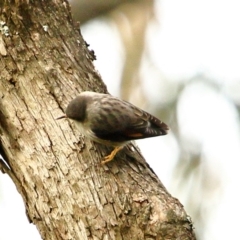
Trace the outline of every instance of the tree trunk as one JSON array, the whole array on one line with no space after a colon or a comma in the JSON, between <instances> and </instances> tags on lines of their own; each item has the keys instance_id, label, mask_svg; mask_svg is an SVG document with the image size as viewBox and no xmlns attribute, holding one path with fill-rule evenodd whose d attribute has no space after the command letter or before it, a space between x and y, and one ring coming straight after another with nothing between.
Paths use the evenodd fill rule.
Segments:
<instances>
[{"instance_id":1,"label":"tree trunk","mask_svg":"<svg viewBox=\"0 0 240 240\"><path fill-rule=\"evenodd\" d=\"M169 194L156 176L145 162L136 147L130 146L119 153L112 162L103 166L99 165L101 160L111 149L91 142L81 134L69 120L54 120L62 114L67 105L79 92L87 90L99 92L107 92L106 87L93 67L94 53L88 50L86 44L79 32L73 25L68 2L64 0L44 0L39 1L15 0L15 4L8 0L2 0L0 4L0 107L0 153L4 158L8 165L1 161L1 170L11 177L24 200L29 221L36 225L43 239L134 239L195 239L191 223L180 202Z\"/></svg>"}]
</instances>

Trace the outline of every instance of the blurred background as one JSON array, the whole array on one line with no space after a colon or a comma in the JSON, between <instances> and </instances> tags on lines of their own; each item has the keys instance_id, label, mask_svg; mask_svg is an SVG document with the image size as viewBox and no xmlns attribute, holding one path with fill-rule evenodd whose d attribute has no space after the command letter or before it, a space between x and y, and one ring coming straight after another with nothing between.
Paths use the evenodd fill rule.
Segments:
<instances>
[{"instance_id":1,"label":"blurred background","mask_svg":"<svg viewBox=\"0 0 240 240\"><path fill-rule=\"evenodd\" d=\"M171 130L167 136L137 141L139 147L148 162L170 193L175 197L179 199L192 219L198 240L211 240L240 239L240 233L238 229L240 210L239 206L240 198L239 184L240 180L240 126L239 122L240 98L240 2L236 0L136 0L107 0L103 1L93 0L76 0L71 2L75 20L80 21L82 35L97 57L95 65L107 86L110 93L134 104L144 109L158 117L170 126ZM41 239L35 227L29 224L25 215L24 205L20 196L6 174L0 174L0 240L27 239L36 240Z\"/></svg>"}]
</instances>

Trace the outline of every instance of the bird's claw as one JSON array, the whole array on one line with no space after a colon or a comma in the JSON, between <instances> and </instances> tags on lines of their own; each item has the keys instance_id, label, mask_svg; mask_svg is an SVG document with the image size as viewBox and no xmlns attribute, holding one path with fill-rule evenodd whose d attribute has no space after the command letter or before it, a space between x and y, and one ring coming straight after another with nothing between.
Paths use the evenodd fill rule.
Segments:
<instances>
[{"instance_id":1,"label":"bird's claw","mask_svg":"<svg viewBox=\"0 0 240 240\"><path fill-rule=\"evenodd\" d=\"M118 146L120 147L115 147L113 151L108 155L104 157L103 161L101 161L101 163L102 165L108 162L112 161L118 151L122 149L122 146Z\"/></svg>"}]
</instances>

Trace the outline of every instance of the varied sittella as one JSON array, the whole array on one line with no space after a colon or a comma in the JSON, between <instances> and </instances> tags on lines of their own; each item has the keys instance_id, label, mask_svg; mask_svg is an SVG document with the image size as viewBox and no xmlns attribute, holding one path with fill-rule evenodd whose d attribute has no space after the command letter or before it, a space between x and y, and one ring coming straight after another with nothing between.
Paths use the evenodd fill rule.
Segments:
<instances>
[{"instance_id":1,"label":"varied sittella","mask_svg":"<svg viewBox=\"0 0 240 240\"><path fill-rule=\"evenodd\" d=\"M102 160L102 165L112 160L118 151L122 149L125 144L132 140L140 139L158 136L162 135L166 135L169 129L167 125L157 118L128 102L119 99L108 94L97 93L87 91L83 92L70 102L66 110L66 114L56 119L67 118L74 120L81 129L84 135L94 141L106 145L114 146L114 150Z\"/></svg>"}]
</instances>

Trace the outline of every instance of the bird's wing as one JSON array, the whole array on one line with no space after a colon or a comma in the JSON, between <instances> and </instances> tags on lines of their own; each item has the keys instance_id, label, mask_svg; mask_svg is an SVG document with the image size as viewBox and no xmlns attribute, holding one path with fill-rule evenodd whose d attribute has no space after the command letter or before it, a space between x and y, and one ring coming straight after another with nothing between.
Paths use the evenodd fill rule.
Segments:
<instances>
[{"instance_id":1,"label":"bird's wing","mask_svg":"<svg viewBox=\"0 0 240 240\"><path fill-rule=\"evenodd\" d=\"M91 119L91 129L97 137L106 140L118 142L126 141L151 137L167 134L168 126L155 117L133 105L129 103L113 97L107 94L106 98L100 98L99 101L93 101L93 107L92 105L88 114Z\"/></svg>"}]
</instances>

